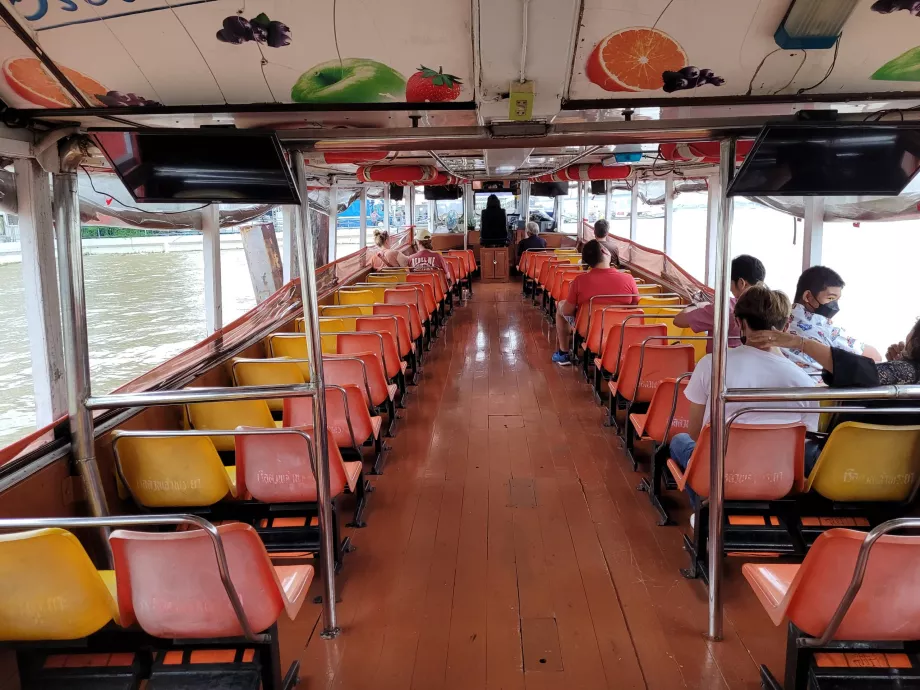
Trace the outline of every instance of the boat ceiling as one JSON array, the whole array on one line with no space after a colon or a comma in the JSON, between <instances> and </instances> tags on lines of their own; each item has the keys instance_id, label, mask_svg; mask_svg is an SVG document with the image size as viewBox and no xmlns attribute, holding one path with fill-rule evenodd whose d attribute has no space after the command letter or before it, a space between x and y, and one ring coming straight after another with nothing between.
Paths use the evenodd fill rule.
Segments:
<instances>
[{"instance_id":1,"label":"boat ceiling","mask_svg":"<svg viewBox=\"0 0 920 690\"><path fill-rule=\"evenodd\" d=\"M839 0L854 7L837 42L827 49L780 49L774 37L794 2L785 0L389 0L0 0L0 14L9 30L0 33L0 99L18 115L52 126L111 127L271 127L289 144L309 149L391 150L392 160L432 162L427 150L441 151L461 169L477 176L510 169L520 176L556 167L591 144L605 145L582 162L599 162L626 148L663 141L695 141L729 132L750 136L766 118L789 116L800 110L834 109L863 116L920 105L920 17L910 13L911 1ZM533 91L531 124L510 122L519 91ZM828 5L823 0L794 0L799 4ZM334 169L353 174L354 165Z\"/></svg>"}]
</instances>

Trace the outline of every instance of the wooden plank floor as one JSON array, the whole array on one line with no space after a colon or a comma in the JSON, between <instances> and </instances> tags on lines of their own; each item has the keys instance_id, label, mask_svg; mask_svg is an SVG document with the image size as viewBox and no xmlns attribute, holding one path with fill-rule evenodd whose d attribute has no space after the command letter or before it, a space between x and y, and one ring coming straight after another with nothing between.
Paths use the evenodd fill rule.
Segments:
<instances>
[{"instance_id":1,"label":"wooden plank floor","mask_svg":"<svg viewBox=\"0 0 920 690\"><path fill-rule=\"evenodd\" d=\"M629 468L613 431L602 426L603 414L577 370L552 365L549 327L537 309L520 299L520 283L475 285L474 300L458 310L428 356L421 383L412 393L392 446L385 474L377 478L366 518L369 526L352 533L357 550L349 555L338 581L340 636L332 642L320 639L319 606L307 603L295 623L281 623L284 660L300 659L303 688L454 690L514 690L630 688L759 688L759 663L782 669L785 630L774 628L740 575L740 563L730 560L727 570L725 640L719 644L706 641L707 595L701 582L685 580L678 571L687 564L680 537L687 527L686 510L677 512L679 526L658 527L645 495L635 490L641 476Z\"/></svg>"}]
</instances>

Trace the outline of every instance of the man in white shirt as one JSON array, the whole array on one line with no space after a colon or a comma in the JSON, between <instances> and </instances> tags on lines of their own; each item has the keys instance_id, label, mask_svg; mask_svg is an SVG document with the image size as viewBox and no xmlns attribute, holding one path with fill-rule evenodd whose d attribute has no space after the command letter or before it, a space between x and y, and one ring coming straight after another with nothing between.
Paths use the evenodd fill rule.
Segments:
<instances>
[{"instance_id":1,"label":"man in white shirt","mask_svg":"<svg viewBox=\"0 0 920 690\"><path fill-rule=\"evenodd\" d=\"M755 388L812 387L816 382L805 372L783 356L778 348L766 346L762 349L744 345L748 332L779 330L785 325L790 309L788 297L781 292L772 290L761 284L749 287L737 301L734 314L740 323L742 346L727 350L726 388ZM709 423L712 363L712 355L708 354L698 363L684 392L691 404L688 432L675 435L670 441L670 456L683 468L687 467L702 428ZM740 417L736 423L749 424L783 424L803 422L809 431L817 431L818 415L796 411L805 408L816 407L818 403L792 401L772 404L783 409L775 412L753 412ZM757 405L740 403L728 403L726 407L726 420L739 410ZM817 454L806 460L806 470L810 470ZM696 502L696 497L691 490L691 500Z\"/></svg>"},{"instance_id":2,"label":"man in white shirt","mask_svg":"<svg viewBox=\"0 0 920 690\"><path fill-rule=\"evenodd\" d=\"M882 361L881 354L874 348L848 335L842 328L833 325L832 320L839 310L838 302L845 284L840 275L828 267L814 266L805 270L798 280L793 308L784 330L791 334L817 341L827 346L840 348L853 353L867 356L878 362ZM812 358L799 349L783 349L782 354L809 374L820 374L823 368Z\"/></svg>"}]
</instances>

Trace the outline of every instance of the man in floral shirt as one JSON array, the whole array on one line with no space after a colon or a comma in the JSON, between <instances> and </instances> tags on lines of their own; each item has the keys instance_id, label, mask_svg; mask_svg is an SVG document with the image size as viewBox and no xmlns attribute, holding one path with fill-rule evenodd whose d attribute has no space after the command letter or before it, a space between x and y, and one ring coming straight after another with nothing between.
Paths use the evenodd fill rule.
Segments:
<instances>
[{"instance_id":1,"label":"man in floral shirt","mask_svg":"<svg viewBox=\"0 0 920 690\"><path fill-rule=\"evenodd\" d=\"M828 346L840 348L856 354L861 354L880 362L883 358L876 349L850 336L841 328L833 325L832 320L839 310L838 302L845 284L840 275L831 269L823 266L814 266L805 270L798 280L793 307L785 331L791 334L818 341ZM783 349L782 352L786 357L811 374L821 374L822 368L814 359L797 349Z\"/></svg>"}]
</instances>

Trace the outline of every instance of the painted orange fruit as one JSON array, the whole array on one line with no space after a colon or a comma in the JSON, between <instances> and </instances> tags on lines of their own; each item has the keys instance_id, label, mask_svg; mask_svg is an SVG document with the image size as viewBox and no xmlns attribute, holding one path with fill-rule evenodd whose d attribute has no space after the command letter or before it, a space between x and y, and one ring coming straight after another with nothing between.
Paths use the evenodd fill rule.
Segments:
<instances>
[{"instance_id":1,"label":"painted orange fruit","mask_svg":"<svg viewBox=\"0 0 920 690\"><path fill-rule=\"evenodd\" d=\"M54 77L36 57L19 57L6 60L2 67L3 75L10 88L18 95L36 106L48 108L74 107L76 104L66 91L59 85ZM91 106L95 107L103 105L95 96L107 93L108 89L97 81L75 70L65 67L59 67L63 73L83 94Z\"/></svg>"},{"instance_id":2,"label":"painted orange fruit","mask_svg":"<svg viewBox=\"0 0 920 690\"><path fill-rule=\"evenodd\" d=\"M687 57L682 47L666 33L652 28L635 27L620 30L609 35L600 41L589 56L586 67L586 74L589 80L608 91L621 92L633 92L663 88L662 72L667 71L676 71L687 65Z\"/></svg>"}]
</instances>

